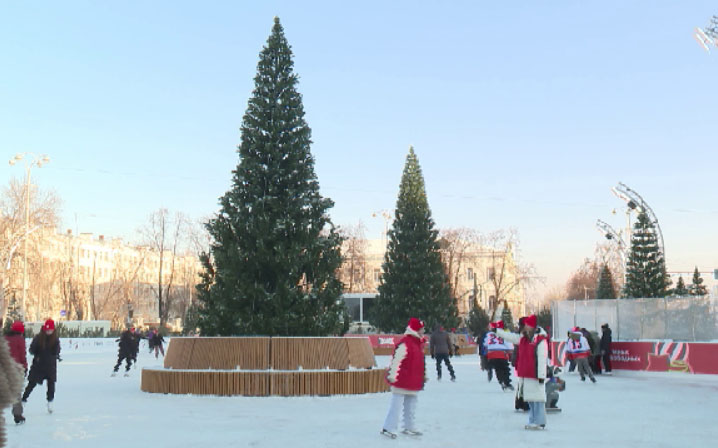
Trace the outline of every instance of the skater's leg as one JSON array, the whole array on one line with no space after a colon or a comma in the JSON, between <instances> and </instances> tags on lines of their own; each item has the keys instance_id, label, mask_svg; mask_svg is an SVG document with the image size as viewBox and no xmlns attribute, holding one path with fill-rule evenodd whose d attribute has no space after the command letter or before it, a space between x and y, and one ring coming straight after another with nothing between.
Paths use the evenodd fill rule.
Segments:
<instances>
[{"instance_id":1,"label":"skater's leg","mask_svg":"<svg viewBox=\"0 0 718 448\"><path fill-rule=\"evenodd\" d=\"M415 395L405 395L404 398L403 409L404 429L411 431L416 431L415 422L415 412L418 401L418 397Z\"/></svg>"},{"instance_id":2,"label":"skater's leg","mask_svg":"<svg viewBox=\"0 0 718 448\"><path fill-rule=\"evenodd\" d=\"M122 354L118 354L118 359L116 365L115 365L113 370L114 372L118 372L119 368L122 363L124 359L124 357Z\"/></svg>"},{"instance_id":3,"label":"skater's leg","mask_svg":"<svg viewBox=\"0 0 718 448\"><path fill-rule=\"evenodd\" d=\"M399 415L402 405L404 401L404 395L396 393L392 393L391 401L390 402L390 406L382 428L395 434L398 426Z\"/></svg>"},{"instance_id":4,"label":"skater's leg","mask_svg":"<svg viewBox=\"0 0 718 448\"><path fill-rule=\"evenodd\" d=\"M132 360L131 356L128 356L126 359L126 366L125 371L128 372L130 371L132 363Z\"/></svg>"},{"instance_id":5,"label":"skater's leg","mask_svg":"<svg viewBox=\"0 0 718 448\"><path fill-rule=\"evenodd\" d=\"M438 355L435 355L436 366L437 374L438 379L441 379L442 373L442 368L441 364L443 357L443 355L442 355L436 354Z\"/></svg>"},{"instance_id":6,"label":"skater's leg","mask_svg":"<svg viewBox=\"0 0 718 448\"><path fill-rule=\"evenodd\" d=\"M55 390L55 382L48 379L47 382L47 393L46 397L48 402L52 402L54 400Z\"/></svg>"},{"instance_id":7,"label":"skater's leg","mask_svg":"<svg viewBox=\"0 0 718 448\"><path fill-rule=\"evenodd\" d=\"M165 356L165 354L164 349L162 345L159 346L160 350L160 351L163 357Z\"/></svg>"},{"instance_id":8,"label":"skater's leg","mask_svg":"<svg viewBox=\"0 0 718 448\"><path fill-rule=\"evenodd\" d=\"M25 402L29 397L32 391L38 383L37 383L33 381L28 381L28 385L27 385L22 397L22 401Z\"/></svg>"},{"instance_id":9,"label":"skater's leg","mask_svg":"<svg viewBox=\"0 0 718 448\"><path fill-rule=\"evenodd\" d=\"M23 415L23 407L22 402L23 401L19 400L17 402L13 404L12 408L12 412L15 423L18 423L24 421L25 419Z\"/></svg>"},{"instance_id":10,"label":"skater's leg","mask_svg":"<svg viewBox=\"0 0 718 448\"><path fill-rule=\"evenodd\" d=\"M603 355L603 363L605 367L605 371L608 372L612 372L612 368L610 358L610 354L607 353Z\"/></svg>"},{"instance_id":11,"label":"skater's leg","mask_svg":"<svg viewBox=\"0 0 718 448\"><path fill-rule=\"evenodd\" d=\"M455 379L455 373L452 365L451 364L448 354L444 356L444 361L450 374L450 376L452 380Z\"/></svg>"}]
</instances>

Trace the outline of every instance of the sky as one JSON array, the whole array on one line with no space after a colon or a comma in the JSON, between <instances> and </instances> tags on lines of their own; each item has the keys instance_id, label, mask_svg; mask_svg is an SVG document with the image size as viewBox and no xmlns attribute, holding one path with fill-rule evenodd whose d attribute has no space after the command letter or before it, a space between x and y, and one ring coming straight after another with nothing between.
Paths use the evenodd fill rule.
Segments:
<instances>
[{"instance_id":1,"label":"sky","mask_svg":"<svg viewBox=\"0 0 718 448\"><path fill-rule=\"evenodd\" d=\"M561 374L567 385L557 401L562 413L547 414L547 429L539 432L523 430L528 415L514 412L513 393L502 391L496 381L490 382L480 370L477 356L452 357L457 382L436 381L431 358L426 357L429 381L418 395L416 425L424 433L419 439L401 435L395 440L384 439L379 433L390 402L390 393L321 397L229 397L151 394L140 391L141 368L162 368L162 359L157 360L141 346L138 369L132 369L129 377L110 377L117 351L114 340L61 339L63 361L59 363L53 415L45 410L45 385L37 386L25 405L26 422L19 426L13 424L9 409L4 410L8 448L46 447L61 448L113 448L135 446L164 448L233 447L357 448L390 446L405 447L450 447L485 446L499 440L501 446L564 447L575 446L579 439L581 448L604 448L609 440L614 446L640 448L708 447L714 445L718 434L716 427L718 376L671 372L615 371L612 377L598 376L597 383L581 382L578 375ZM389 357L376 357L379 369L388 365ZM637 413L637 403L640 407L640 418L625 418Z\"/></svg>"},{"instance_id":2,"label":"sky","mask_svg":"<svg viewBox=\"0 0 718 448\"><path fill-rule=\"evenodd\" d=\"M705 26L718 11L715 1L616 1L489 2L485 1L304 2L286 1L246 2L135 1L5 2L0 8L0 154L10 159L17 152L49 155L51 163L32 170L32 180L42 189L54 190L63 201L61 228L134 240L151 213L163 207L199 220L218 211L218 198L231 187L231 172L238 163L239 128L251 94L259 53L270 33L274 16L279 16L292 49L313 143L311 148L322 193L336 202L330 217L340 227L364 223L367 238L381 238L385 224L380 211L393 210L408 148L413 144L424 174L429 204L438 229L468 227L483 232L511 228L519 230L521 261L534 265L548 287L563 284L602 239L595 222L600 218L618 229L625 226L625 204L610 192L621 181L640 194L653 209L663 230L669 272L718 269L718 208L713 177L717 166L718 48L707 54L691 36L695 27ZM21 166L2 165L0 183L25 176Z\"/></svg>"}]
</instances>

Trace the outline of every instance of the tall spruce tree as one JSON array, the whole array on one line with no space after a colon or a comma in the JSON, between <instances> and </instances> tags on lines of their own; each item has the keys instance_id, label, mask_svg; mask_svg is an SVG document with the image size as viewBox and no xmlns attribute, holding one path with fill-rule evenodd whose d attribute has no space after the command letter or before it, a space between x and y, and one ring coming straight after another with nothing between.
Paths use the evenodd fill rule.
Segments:
<instances>
[{"instance_id":1,"label":"tall spruce tree","mask_svg":"<svg viewBox=\"0 0 718 448\"><path fill-rule=\"evenodd\" d=\"M616 299L616 294L611 271L608 266L604 264L599 275L599 279L597 287L596 296L597 299Z\"/></svg>"},{"instance_id":2,"label":"tall spruce tree","mask_svg":"<svg viewBox=\"0 0 718 448\"><path fill-rule=\"evenodd\" d=\"M658 245L658 240L655 226L644 212L641 212L633 228L631 239L631 246L626 269L626 281L624 287L624 296L628 298L650 298L665 297L671 283L666 271L664 256Z\"/></svg>"},{"instance_id":3,"label":"tall spruce tree","mask_svg":"<svg viewBox=\"0 0 718 448\"><path fill-rule=\"evenodd\" d=\"M198 325L204 335L324 335L336 333L341 329L344 307L339 300L342 286L335 274L341 262L341 238L336 232L327 213L334 202L321 196L310 148L311 131L304 119L302 98L296 88L299 79L293 72L292 53L279 20L275 18L272 32L260 54L254 90L241 126L241 142L238 148L240 162L234 171L232 188L220 199L221 209L205 226L213 239L209 254L202 256L204 270L198 292L200 303Z\"/></svg>"},{"instance_id":4,"label":"tall spruce tree","mask_svg":"<svg viewBox=\"0 0 718 448\"><path fill-rule=\"evenodd\" d=\"M410 148L403 171L393 224L388 233L388 245L383 265L383 275L378 289L379 294L372 312L371 321L374 326L384 331L399 333L403 332L410 317L416 317L424 320L428 329L432 329L437 325L442 325L448 328L458 326L459 320L455 301L451 294L447 275L439 253L438 233L435 229L426 194L423 175L413 148Z\"/></svg>"},{"instance_id":5,"label":"tall spruce tree","mask_svg":"<svg viewBox=\"0 0 718 448\"><path fill-rule=\"evenodd\" d=\"M683 279L680 275L675 288L673 291L673 295L678 296L684 296L689 295L689 291L685 284L684 280Z\"/></svg>"},{"instance_id":6,"label":"tall spruce tree","mask_svg":"<svg viewBox=\"0 0 718 448\"><path fill-rule=\"evenodd\" d=\"M700 297L704 296L708 293L705 285L703 285L703 280L696 266L693 276L692 283L689 289L689 294L692 296Z\"/></svg>"}]
</instances>

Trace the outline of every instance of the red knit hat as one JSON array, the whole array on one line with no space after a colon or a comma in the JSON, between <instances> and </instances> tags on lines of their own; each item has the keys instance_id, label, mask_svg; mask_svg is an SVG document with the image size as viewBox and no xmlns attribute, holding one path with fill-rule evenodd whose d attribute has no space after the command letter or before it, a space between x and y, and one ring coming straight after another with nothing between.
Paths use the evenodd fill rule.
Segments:
<instances>
[{"instance_id":1,"label":"red knit hat","mask_svg":"<svg viewBox=\"0 0 718 448\"><path fill-rule=\"evenodd\" d=\"M54 330L55 328L55 324L53 320L48 318L42 328L44 330Z\"/></svg>"},{"instance_id":2,"label":"red knit hat","mask_svg":"<svg viewBox=\"0 0 718 448\"><path fill-rule=\"evenodd\" d=\"M408 323L408 328L416 332L420 331L424 326L424 322L417 318L411 317Z\"/></svg>"},{"instance_id":3,"label":"red knit hat","mask_svg":"<svg viewBox=\"0 0 718 448\"><path fill-rule=\"evenodd\" d=\"M14 332L20 333L24 333L25 328L23 322L17 320L16 319L11 326L11 331Z\"/></svg>"},{"instance_id":4,"label":"red knit hat","mask_svg":"<svg viewBox=\"0 0 718 448\"><path fill-rule=\"evenodd\" d=\"M535 315L531 315L527 317L526 317L524 321L524 325L529 327L536 328L537 326L537 316Z\"/></svg>"}]
</instances>

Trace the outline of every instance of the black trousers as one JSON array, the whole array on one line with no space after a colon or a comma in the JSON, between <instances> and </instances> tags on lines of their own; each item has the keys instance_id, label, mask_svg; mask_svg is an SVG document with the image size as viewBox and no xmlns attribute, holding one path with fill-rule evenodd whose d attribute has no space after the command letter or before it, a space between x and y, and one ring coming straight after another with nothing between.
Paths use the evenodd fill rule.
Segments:
<instances>
[{"instance_id":1,"label":"black trousers","mask_svg":"<svg viewBox=\"0 0 718 448\"><path fill-rule=\"evenodd\" d=\"M442 374L442 368L441 364L442 360L444 361L450 374L451 378L455 378L454 370L450 362L448 354L437 354L435 356L436 362L436 366L438 378L441 378Z\"/></svg>"},{"instance_id":2,"label":"black trousers","mask_svg":"<svg viewBox=\"0 0 718 448\"><path fill-rule=\"evenodd\" d=\"M489 367L496 371L496 376L498 380L501 385L507 386L511 385L510 371L509 366L508 360L502 359L488 359Z\"/></svg>"},{"instance_id":3,"label":"black trousers","mask_svg":"<svg viewBox=\"0 0 718 448\"><path fill-rule=\"evenodd\" d=\"M602 356L603 365L606 373L607 372L611 372L612 370L611 362L609 353L607 353Z\"/></svg>"},{"instance_id":4,"label":"black trousers","mask_svg":"<svg viewBox=\"0 0 718 448\"><path fill-rule=\"evenodd\" d=\"M55 388L55 382L48 379L47 382L47 393L46 397L49 402L54 400ZM35 387L38 383L33 381L29 381L27 386L23 394L22 399L23 402L27 400Z\"/></svg>"},{"instance_id":5,"label":"black trousers","mask_svg":"<svg viewBox=\"0 0 718 448\"><path fill-rule=\"evenodd\" d=\"M117 363L114 368L114 372L117 372L123 360L126 360L126 371L130 371L130 369L132 362L132 355L119 354Z\"/></svg>"}]
</instances>

